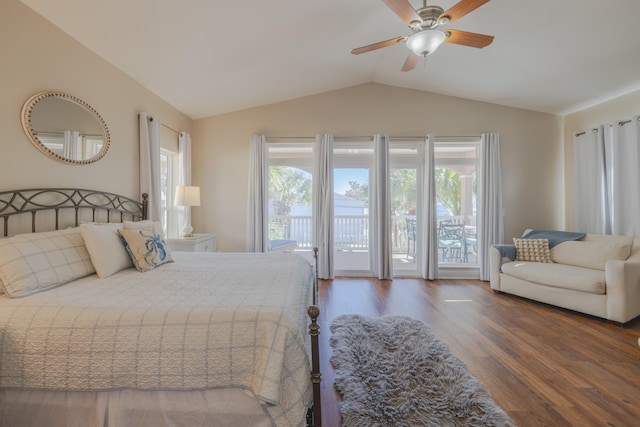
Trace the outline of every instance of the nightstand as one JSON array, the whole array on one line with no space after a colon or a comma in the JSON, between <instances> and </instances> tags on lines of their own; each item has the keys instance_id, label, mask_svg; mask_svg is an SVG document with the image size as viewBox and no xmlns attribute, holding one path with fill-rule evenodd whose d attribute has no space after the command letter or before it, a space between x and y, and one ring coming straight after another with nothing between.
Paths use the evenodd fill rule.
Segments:
<instances>
[{"instance_id":1,"label":"nightstand","mask_svg":"<svg viewBox=\"0 0 640 427\"><path fill-rule=\"evenodd\" d=\"M193 237L188 237L172 238L166 239L167 244L170 251L197 252L216 252L216 235L212 233L194 233Z\"/></svg>"}]
</instances>

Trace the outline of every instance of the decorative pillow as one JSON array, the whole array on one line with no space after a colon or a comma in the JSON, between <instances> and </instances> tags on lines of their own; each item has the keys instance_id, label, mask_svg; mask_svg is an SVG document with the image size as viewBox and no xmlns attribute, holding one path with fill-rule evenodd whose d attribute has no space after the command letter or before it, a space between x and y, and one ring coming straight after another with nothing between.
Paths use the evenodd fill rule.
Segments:
<instances>
[{"instance_id":1,"label":"decorative pillow","mask_svg":"<svg viewBox=\"0 0 640 427\"><path fill-rule=\"evenodd\" d=\"M120 230L118 231L125 248L138 271L145 272L155 268L160 265L173 261L161 232L157 226L136 230Z\"/></svg>"},{"instance_id":2,"label":"decorative pillow","mask_svg":"<svg viewBox=\"0 0 640 427\"><path fill-rule=\"evenodd\" d=\"M160 221L144 220L141 221L123 221L123 228L126 230L136 230L143 229L151 227L157 227L157 231L162 229Z\"/></svg>"},{"instance_id":3,"label":"decorative pillow","mask_svg":"<svg viewBox=\"0 0 640 427\"><path fill-rule=\"evenodd\" d=\"M533 239L515 238L513 239L516 249L516 261L540 262L543 263L552 263L551 259L548 239Z\"/></svg>"},{"instance_id":4,"label":"decorative pillow","mask_svg":"<svg viewBox=\"0 0 640 427\"><path fill-rule=\"evenodd\" d=\"M123 228L123 223L88 223L86 224L81 224L80 227L86 246L98 277L104 278L114 274L119 271L133 266L130 258L122 243L117 231Z\"/></svg>"},{"instance_id":5,"label":"decorative pillow","mask_svg":"<svg viewBox=\"0 0 640 427\"><path fill-rule=\"evenodd\" d=\"M0 239L0 283L9 297L16 298L27 296L65 283L92 274L95 270L84 242L81 232L78 228L67 229L54 231L19 235L13 237Z\"/></svg>"}]
</instances>

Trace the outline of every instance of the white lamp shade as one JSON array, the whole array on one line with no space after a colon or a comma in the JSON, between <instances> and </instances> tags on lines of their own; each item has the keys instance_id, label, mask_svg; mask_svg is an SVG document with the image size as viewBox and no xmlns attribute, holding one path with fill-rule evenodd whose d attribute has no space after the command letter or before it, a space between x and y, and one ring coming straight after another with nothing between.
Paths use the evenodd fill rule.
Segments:
<instances>
[{"instance_id":1,"label":"white lamp shade","mask_svg":"<svg viewBox=\"0 0 640 427\"><path fill-rule=\"evenodd\" d=\"M437 30L431 30L427 29L416 33L409 37L406 44L417 56L426 56L432 53L443 43L446 38L446 36L444 32Z\"/></svg>"},{"instance_id":2,"label":"white lamp shade","mask_svg":"<svg viewBox=\"0 0 640 427\"><path fill-rule=\"evenodd\" d=\"M177 206L200 206L200 187L196 186L177 186L176 189L175 200L174 204Z\"/></svg>"}]
</instances>

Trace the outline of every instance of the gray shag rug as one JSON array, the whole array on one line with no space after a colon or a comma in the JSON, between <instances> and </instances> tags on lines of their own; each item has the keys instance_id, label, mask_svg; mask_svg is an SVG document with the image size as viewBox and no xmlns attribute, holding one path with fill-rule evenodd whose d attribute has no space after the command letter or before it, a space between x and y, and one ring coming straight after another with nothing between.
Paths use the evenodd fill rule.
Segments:
<instances>
[{"instance_id":1,"label":"gray shag rug","mask_svg":"<svg viewBox=\"0 0 640 427\"><path fill-rule=\"evenodd\" d=\"M514 422L495 403L486 387L468 371L464 363L431 330L425 323L405 316L389 316L374 318L357 315L343 315L332 321L330 342L332 349L331 363L335 369L335 386L343 398L340 406L344 427L405 426L431 426L435 427L464 426L515 426Z\"/></svg>"}]
</instances>

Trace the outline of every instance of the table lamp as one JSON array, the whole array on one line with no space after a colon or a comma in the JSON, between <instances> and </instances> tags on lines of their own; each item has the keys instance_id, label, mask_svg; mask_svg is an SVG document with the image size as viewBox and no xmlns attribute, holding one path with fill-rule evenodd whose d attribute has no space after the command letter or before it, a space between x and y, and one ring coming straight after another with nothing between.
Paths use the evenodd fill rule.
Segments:
<instances>
[{"instance_id":1,"label":"table lamp","mask_svg":"<svg viewBox=\"0 0 640 427\"><path fill-rule=\"evenodd\" d=\"M177 206L183 206L187 207L196 206L200 206L200 187L196 186L177 186L176 189L175 200L174 204ZM193 237L193 229L191 225L191 214L185 210L185 222L181 232L183 232L182 237Z\"/></svg>"}]
</instances>

